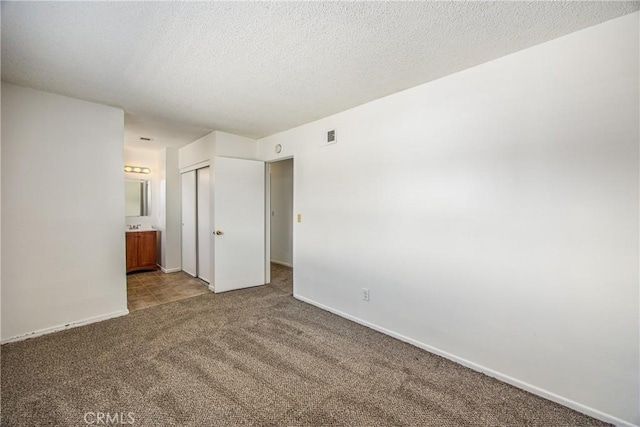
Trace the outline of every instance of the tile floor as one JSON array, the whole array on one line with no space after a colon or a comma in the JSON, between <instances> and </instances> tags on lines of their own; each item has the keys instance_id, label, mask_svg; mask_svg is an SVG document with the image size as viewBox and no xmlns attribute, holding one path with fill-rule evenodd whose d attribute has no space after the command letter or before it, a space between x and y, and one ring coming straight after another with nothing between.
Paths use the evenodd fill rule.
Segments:
<instances>
[{"instance_id":1,"label":"tile floor","mask_svg":"<svg viewBox=\"0 0 640 427\"><path fill-rule=\"evenodd\" d=\"M193 277L184 272L168 273L164 273L160 271L154 271L150 272L143 272L131 273L127 275L127 291L128 307L129 311L133 311L187 298L203 294L210 292L207 283L199 279Z\"/></svg>"},{"instance_id":2,"label":"tile floor","mask_svg":"<svg viewBox=\"0 0 640 427\"><path fill-rule=\"evenodd\" d=\"M159 271L131 273L127 275L127 287L128 307L129 311L133 311L183 299L203 294L210 292L207 283L182 272L171 273L167 274ZM271 263L271 285L287 293L292 295L292 269L287 267Z\"/></svg>"}]
</instances>

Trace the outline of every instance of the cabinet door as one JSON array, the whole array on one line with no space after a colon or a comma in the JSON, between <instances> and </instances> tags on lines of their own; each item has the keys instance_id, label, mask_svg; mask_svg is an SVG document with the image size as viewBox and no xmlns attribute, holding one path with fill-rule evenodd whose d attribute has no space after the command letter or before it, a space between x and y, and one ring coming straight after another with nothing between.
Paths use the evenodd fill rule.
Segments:
<instances>
[{"instance_id":1,"label":"cabinet door","mask_svg":"<svg viewBox=\"0 0 640 427\"><path fill-rule=\"evenodd\" d=\"M130 232L126 234L126 268L127 272L132 270L139 266L138 236L139 233L134 233Z\"/></svg>"},{"instance_id":2,"label":"cabinet door","mask_svg":"<svg viewBox=\"0 0 640 427\"><path fill-rule=\"evenodd\" d=\"M157 259L156 232L141 232L143 233L139 233L139 242L138 240L139 248L140 266L150 266L155 268L157 263Z\"/></svg>"}]
</instances>

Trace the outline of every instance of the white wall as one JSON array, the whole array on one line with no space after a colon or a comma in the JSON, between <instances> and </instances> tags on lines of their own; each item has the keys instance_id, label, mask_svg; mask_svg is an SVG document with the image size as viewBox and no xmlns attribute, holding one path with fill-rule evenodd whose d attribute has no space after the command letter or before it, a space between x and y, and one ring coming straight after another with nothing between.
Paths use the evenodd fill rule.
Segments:
<instances>
[{"instance_id":1,"label":"white wall","mask_svg":"<svg viewBox=\"0 0 640 427\"><path fill-rule=\"evenodd\" d=\"M213 155L215 140L215 132L213 132L179 149L179 169L187 168L203 162L209 161Z\"/></svg>"},{"instance_id":2,"label":"white wall","mask_svg":"<svg viewBox=\"0 0 640 427\"><path fill-rule=\"evenodd\" d=\"M161 235L161 250L160 265L166 272L179 271L181 268L181 247L180 240L181 236L180 215L180 175L178 167L178 149L172 148L165 148L160 153L160 169L162 173L160 187L160 213Z\"/></svg>"},{"instance_id":3,"label":"white wall","mask_svg":"<svg viewBox=\"0 0 640 427\"><path fill-rule=\"evenodd\" d=\"M549 42L259 141L259 157L265 160L295 156L295 210L304 216L294 231L294 295L363 322L580 410L609 420L639 424L639 208L639 69L638 12ZM335 128L338 144L321 147L327 131ZM371 302L361 300L362 287L370 288ZM276 143L284 146L280 155L273 151Z\"/></svg>"},{"instance_id":4,"label":"white wall","mask_svg":"<svg viewBox=\"0 0 640 427\"><path fill-rule=\"evenodd\" d=\"M182 170L208 162L215 156L251 159L257 159L257 141L253 139L218 131L214 131L201 138L179 149L179 169Z\"/></svg>"},{"instance_id":5,"label":"white wall","mask_svg":"<svg viewBox=\"0 0 640 427\"><path fill-rule=\"evenodd\" d=\"M28 334L40 332L127 313L125 266L123 153L124 118L123 110L2 83L2 230L2 321L1 340L5 341Z\"/></svg>"},{"instance_id":6,"label":"white wall","mask_svg":"<svg viewBox=\"0 0 640 427\"><path fill-rule=\"evenodd\" d=\"M270 253L271 261L290 266L292 266L293 199L293 159L288 159L270 164L270 202L271 218L270 241Z\"/></svg>"},{"instance_id":7,"label":"white wall","mask_svg":"<svg viewBox=\"0 0 640 427\"><path fill-rule=\"evenodd\" d=\"M215 131L215 155L217 156L248 159L257 159L257 144L256 140L249 138L240 136L218 131Z\"/></svg>"}]
</instances>

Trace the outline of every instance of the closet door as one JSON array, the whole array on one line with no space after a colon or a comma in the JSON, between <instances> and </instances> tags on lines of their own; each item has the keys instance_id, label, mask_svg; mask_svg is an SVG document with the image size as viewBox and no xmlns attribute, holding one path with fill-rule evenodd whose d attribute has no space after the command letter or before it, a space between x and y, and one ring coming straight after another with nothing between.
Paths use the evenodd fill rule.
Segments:
<instances>
[{"instance_id":1,"label":"closet door","mask_svg":"<svg viewBox=\"0 0 640 427\"><path fill-rule=\"evenodd\" d=\"M182 270L193 276L197 276L197 259L196 232L197 228L196 207L196 171L189 171L181 175L181 212L182 234Z\"/></svg>"},{"instance_id":2,"label":"closet door","mask_svg":"<svg viewBox=\"0 0 640 427\"><path fill-rule=\"evenodd\" d=\"M198 262L197 276L208 283L210 282L211 256L210 248L212 235L210 227L210 167L197 169L197 246L198 252L197 256Z\"/></svg>"}]
</instances>

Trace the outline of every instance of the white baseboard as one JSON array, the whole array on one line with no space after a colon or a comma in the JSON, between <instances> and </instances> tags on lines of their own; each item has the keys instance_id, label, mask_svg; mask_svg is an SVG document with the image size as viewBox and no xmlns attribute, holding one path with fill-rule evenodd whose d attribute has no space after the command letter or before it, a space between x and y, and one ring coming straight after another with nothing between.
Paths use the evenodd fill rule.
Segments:
<instances>
[{"instance_id":1,"label":"white baseboard","mask_svg":"<svg viewBox=\"0 0 640 427\"><path fill-rule=\"evenodd\" d=\"M276 260L272 259L271 258L271 263L273 263L285 266L291 268L293 267L292 264Z\"/></svg>"},{"instance_id":2,"label":"white baseboard","mask_svg":"<svg viewBox=\"0 0 640 427\"><path fill-rule=\"evenodd\" d=\"M3 344L20 341L45 335L90 324L100 322L106 320L123 316L129 314L129 309L119 311L106 314L79 321L69 323L39 330L25 334L15 336L1 341L0 344Z\"/></svg>"},{"instance_id":3,"label":"white baseboard","mask_svg":"<svg viewBox=\"0 0 640 427\"><path fill-rule=\"evenodd\" d=\"M215 289L213 285L214 284L210 284L209 283L208 288L211 292L215 293Z\"/></svg>"},{"instance_id":4,"label":"white baseboard","mask_svg":"<svg viewBox=\"0 0 640 427\"><path fill-rule=\"evenodd\" d=\"M294 293L294 298L322 309L362 325L410 344L434 354L438 355L464 366L529 392L605 422L611 423L619 427L640 427L632 423L574 401L491 369L431 346L389 330L327 306L310 299Z\"/></svg>"},{"instance_id":5,"label":"white baseboard","mask_svg":"<svg viewBox=\"0 0 640 427\"><path fill-rule=\"evenodd\" d=\"M167 269L159 265L158 266L163 273L172 273L182 271L181 268L169 268Z\"/></svg>"}]
</instances>

